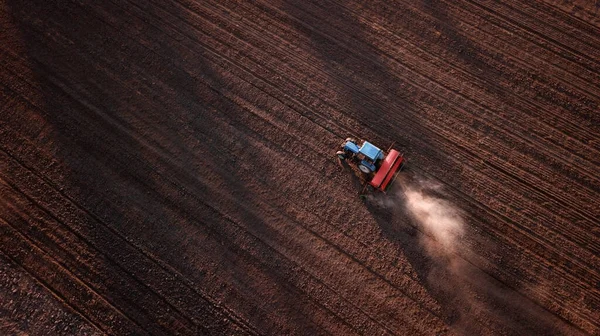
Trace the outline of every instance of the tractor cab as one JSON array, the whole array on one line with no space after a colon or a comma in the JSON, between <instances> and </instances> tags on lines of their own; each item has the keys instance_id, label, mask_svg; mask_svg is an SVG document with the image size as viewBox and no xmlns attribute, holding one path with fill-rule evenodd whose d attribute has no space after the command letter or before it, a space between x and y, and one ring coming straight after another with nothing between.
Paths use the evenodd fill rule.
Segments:
<instances>
[{"instance_id":1,"label":"tractor cab","mask_svg":"<svg viewBox=\"0 0 600 336\"><path fill-rule=\"evenodd\" d=\"M377 147L367 141L365 141L359 150L358 154L361 161L358 167L363 173L369 174L376 171L379 166L381 161L384 157L383 151Z\"/></svg>"},{"instance_id":2,"label":"tractor cab","mask_svg":"<svg viewBox=\"0 0 600 336\"><path fill-rule=\"evenodd\" d=\"M340 159L344 159L351 158L356 161L361 172L368 174L375 172L379 167L381 162L384 158L384 154L383 151L366 140L359 148L355 139L348 138L343 145L343 151L339 151L337 154Z\"/></svg>"}]
</instances>

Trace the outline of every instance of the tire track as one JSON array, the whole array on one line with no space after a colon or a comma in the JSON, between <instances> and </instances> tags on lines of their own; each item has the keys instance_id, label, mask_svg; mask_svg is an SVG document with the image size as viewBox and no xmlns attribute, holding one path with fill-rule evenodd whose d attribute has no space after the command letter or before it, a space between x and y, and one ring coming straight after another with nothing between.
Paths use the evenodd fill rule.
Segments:
<instances>
[{"instance_id":1,"label":"tire track","mask_svg":"<svg viewBox=\"0 0 600 336\"><path fill-rule=\"evenodd\" d=\"M268 124L270 120L268 120L268 115L263 112L262 114L261 114L259 109L253 109L251 113L255 113L258 118L262 118L265 119L265 125L260 127L258 127L259 125L256 121L253 127L256 130L257 134L266 133L262 130L264 130L268 129L269 125ZM291 97L287 97L283 94L282 98L279 98L282 104L289 106L298 104L302 104L300 102L296 103L291 100ZM266 142L267 144L271 141L274 141L270 139L278 140L278 138L269 136L265 137L265 135L261 135L258 139L258 143L262 142ZM331 127L327 122L323 122L323 131L330 129L331 129ZM288 141L284 143L284 145L297 143L297 141L293 140L288 140ZM257 85L257 80L255 79L250 78L251 82L253 82L252 85ZM131 123L131 120L122 120L123 124L127 126L128 122ZM268 87L269 83L265 83L267 84L261 84L261 88L259 89L263 90L267 85ZM235 104L242 104L242 98L238 98ZM389 137L393 134L390 132L385 135L383 135ZM246 104L253 104L256 102L249 101L251 102L246 102ZM351 122L346 122L349 124L356 122L354 121L349 121ZM301 126L304 127L310 127L307 125L311 124L308 122L306 125L308 126ZM337 127L334 129L338 130L341 128L334 126L332 127ZM271 92L275 92L277 91L273 88ZM235 101L235 98L231 98L231 94L228 99L234 99ZM298 160L297 156L299 156L300 155L296 155L296 160ZM341 117L343 115L339 113L338 113ZM286 151L285 151L285 153L291 153ZM318 102L318 99L314 101ZM156 142L160 143L160 140ZM267 127L265 128L260 128L262 127ZM358 118L359 118L360 121L360 115ZM274 123L271 125L275 125ZM187 72L187 70L184 71ZM273 84L269 84L271 85L273 85ZM296 91L299 92L301 91ZM331 107L326 107L329 108ZM309 151L311 150L306 150ZM281 152L276 152L279 153Z\"/></svg>"},{"instance_id":2,"label":"tire track","mask_svg":"<svg viewBox=\"0 0 600 336\"><path fill-rule=\"evenodd\" d=\"M552 1L544 0L545 5L538 4L538 6L552 9L563 14L563 18L574 21L584 27L591 27L592 30L600 28L600 22L597 15L600 11L600 4L596 1L592 9L592 4L586 3L589 9L577 4L573 3L577 1L571 1L571 3L562 1Z\"/></svg>"},{"instance_id":3,"label":"tire track","mask_svg":"<svg viewBox=\"0 0 600 336\"><path fill-rule=\"evenodd\" d=\"M86 245L91 246L98 251L103 251L108 252L116 250L121 252L114 258L107 256L107 264L112 264L122 268L121 263L128 259L129 261L127 270L123 268L119 272L124 272L138 281L141 287L130 287L134 292L140 288L147 286L152 289L156 295L171 298L165 302L169 305L173 304L169 301L176 301L184 297L191 297L198 296L178 288L171 283L176 279L171 275L169 276L161 275L159 270L153 270L140 260L132 261L133 254L130 249L138 247L131 244L130 248L126 248L122 245L118 248L113 247L118 240L111 239L111 235L106 233L102 227L95 226L90 230L90 223L85 222L81 219L88 217L85 215L74 217L70 222L59 219L59 217L70 216L84 210L74 202L67 212L58 212L50 209L63 209L65 205L60 202L61 197L55 197L56 202L40 207L52 216L57 223L61 223L78 236L74 239L79 239ZM160 321L169 317L163 314L173 314L167 308L164 312L160 305L151 305L145 307L153 307L154 311L149 311L143 308L147 313L164 315L158 318L155 317L155 321ZM211 322L205 319L212 313L206 311L200 305L194 304L188 308L188 314L192 311L198 313L198 311L205 311L203 323L211 325ZM85 233L91 237L97 237L93 244L82 237L81 232ZM65 196L59 191L54 189L52 192L61 195L68 202L72 202L69 198ZM162 283L157 285L152 283L147 279L161 279ZM90 257L82 256L77 256L77 260L82 259L91 262ZM43 185L38 182L28 184L38 188ZM223 323L219 322L212 322L212 327L218 327ZM168 292L174 290L178 291L167 296ZM100 257L97 253L90 252L97 258ZM140 270L148 276L140 276ZM152 324L147 321L143 324L149 326ZM14 173L19 171L14 169L8 170ZM37 195L38 199L45 199L43 196ZM171 325L176 328L164 330L177 330L177 326ZM85 226L90 231L84 231L85 229L81 226ZM119 239L127 239L122 236L118 235ZM176 311L182 309L172 306ZM120 283L120 286L126 286L126 283ZM136 300L143 299L136 295ZM102 249L97 249L97 246L102 246ZM97 217L91 220L98 221ZM54 253L55 257L61 254ZM30 198L30 201L35 202L34 199ZM31 174L30 178L36 179ZM226 329L221 326L221 331ZM72 244L78 244L74 240ZM105 284L110 282L112 280L108 280ZM114 275L114 272L107 273ZM46 179L44 183L49 183ZM24 195L28 194L20 191ZM83 245L81 251L85 249ZM153 333L163 333L154 331ZM190 334L189 330L185 333ZM4 161L8 163L9 159ZM62 239L66 239L64 235ZM136 315L138 319L141 317ZM47 244L44 246L51 246ZM145 254L149 253L144 251Z\"/></svg>"},{"instance_id":4,"label":"tire track","mask_svg":"<svg viewBox=\"0 0 600 336\"><path fill-rule=\"evenodd\" d=\"M0 331L5 334L15 334L27 332L35 333L52 332L56 334L76 333L80 335L101 335L105 332L75 309L67 304L34 276L7 255L0 251L0 298L2 315L0 327ZM44 309L44 315L39 309L32 314L27 309L32 306ZM0 223L4 221L0 218ZM35 320L35 324L30 323Z\"/></svg>"},{"instance_id":5,"label":"tire track","mask_svg":"<svg viewBox=\"0 0 600 336\"><path fill-rule=\"evenodd\" d=\"M550 54L543 60L553 63L554 68L546 72L541 67L537 57L542 57L545 49L536 48L529 40L522 40L518 33L503 27L498 23L490 25L494 20L490 18L484 24L481 17L477 18L471 11L467 11L452 4L447 4L447 8L429 9L433 14L426 13L422 10L416 9L416 15L424 15L423 20L415 23L422 26L421 31L429 31L428 35L442 41L445 37L441 34L449 31L448 35L458 34L458 39L456 43L466 43L459 52L475 60L485 55L485 60L501 70L501 73L508 73L512 78L514 89L519 91L519 95L532 91L529 99L538 101L542 98L550 103L546 108L553 110L553 104L562 107L562 113L555 113L556 117L561 119L563 123L571 123L577 119L579 124L588 128L594 127L595 123L591 122L595 116L594 111L598 108L597 93L591 94L594 98L576 93L567 88L575 83L557 75L557 69L572 71L579 67L579 63L570 62L562 66L558 63L559 59ZM596 71L587 76L578 89L587 91L588 96L591 92L580 87L588 87L595 82L596 89L600 84ZM460 21L456 23L456 28L441 21L433 15L445 17L461 17ZM487 48L495 51L491 56L487 50L476 50L485 40ZM529 70L521 72L512 70L516 65ZM490 78L489 83L502 82L502 79ZM445 49L440 49L438 53L449 56ZM506 35L505 41L497 42L501 35ZM515 45L516 49L511 53L509 49L511 45ZM576 104L568 103L569 99L577 100ZM549 72L555 74L553 78L548 77ZM428 26L422 23L433 20ZM581 114L586 111L586 118L582 118ZM512 64L506 64L506 60L512 60ZM541 85L545 86L546 90L540 90ZM420 35L414 40L421 41ZM437 27L441 32L429 27ZM536 64L535 69L528 64ZM564 114L568 114L572 118L566 118ZM457 64L463 63L459 58ZM596 128L595 133L597 138L598 131ZM438 47L434 42L433 47ZM451 40L445 43L455 42ZM527 58L532 59L529 63Z\"/></svg>"},{"instance_id":6,"label":"tire track","mask_svg":"<svg viewBox=\"0 0 600 336\"><path fill-rule=\"evenodd\" d=\"M424 22L429 22L426 17L421 17L421 21L420 19L412 24L420 26L419 33L428 32L428 36L435 41L440 39L439 35L436 35L437 31L430 27L440 26L434 22L432 22L428 25L424 25ZM417 42L411 42L413 45L413 49L421 49L420 45L424 42L421 35L411 37ZM448 50L441 49L434 43L428 45L428 48L439 48L436 53L444 55L447 57L452 56L446 51ZM488 60L500 67L500 73L504 72L509 71L510 68L503 65L498 65L498 62L493 60L492 58L488 58ZM406 27L403 29L403 33L409 33L410 35L411 28L403 23L401 27ZM520 75L515 74L516 78L520 80L530 80ZM372 26L374 22L379 21L373 16L369 21ZM357 16L364 15L365 10L363 9L356 13ZM570 108L564 108L563 114L566 113L570 113ZM455 63L459 64L463 63L459 58ZM446 66L455 67L452 63L444 65ZM572 116L576 119L580 117L577 114ZM490 83L485 84L491 84L496 82L495 80L491 80ZM475 75L481 75L478 71L475 71ZM395 21L396 25L401 24L401 22ZM329 20L320 20L323 22L329 22ZM323 3L319 3L318 7L319 6L323 6ZM549 106L551 111L552 109L551 105L546 107L547 109ZM526 86L522 86L522 89L526 89ZM377 6L377 8L384 8L381 6ZM348 3L341 6L348 6ZM386 38L390 38L389 33ZM575 130L578 128L573 128L571 129ZM535 96L530 97L535 99ZM338 10L333 12L340 12ZM350 38L345 40L351 40ZM393 31L395 29L390 29ZM362 30L365 32L367 30ZM393 39L393 36L390 37ZM555 104L556 102L552 103Z\"/></svg>"},{"instance_id":7,"label":"tire track","mask_svg":"<svg viewBox=\"0 0 600 336\"><path fill-rule=\"evenodd\" d=\"M117 315L113 315L110 311L116 309L100 298L84 284L80 282L65 269L54 263L36 246L31 243L8 223L4 219L0 219L0 227L2 231L1 237L2 241L0 253L7 255L12 260L23 268L29 274L51 292L68 307L74 310L95 327L104 332L113 332L117 330L126 334L147 334L147 331L117 310ZM81 298L86 298L86 305L78 304ZM120 314L122 318L118 318Z\"/></svg>"},{"instance_id":8,"label":"tire track","mask_svg":"<svg viewBox=\"0 0 600 336\"><path fill-rule=\"evenodd\" d=\"M545 4L544 1L538 2L528 2L518 1L518 10L525 15L545 23L551 23L553 27L560 27L562 33L569 36L568 40L574 38L582 43L586 43L595 48L600 48L600 39L598 34L594 34L594 32L600 33L600 28L588 23ZM504 6L513 10L517 9L516 6L512 5L504 0L495 0ZM600 7L600 4L596 2L595 5L596 8Z\"/></svg>"},{"instance_id":9,"label":"tire track","mask_svg":"<svg viewBox=\"0 0 600 336\"><path fill-rule=\"evenodd\" d=\"M500 4L495 0L488 0L478 3L468 0L471 4L500 18L511 25L525 29L530 35L537 36L543 40L547 40L576 57L580 57L595 65L600 65L600 60L597 59L597 51L599 47L599 40L592 44L588 40L598 39L598 36L590 36L586 39L580 39L572 34L568 34L568 32L559 30L544 23L540 17L544 17L545 22L554 22L554 19L544 15L544 12L537 12L535 17L524 13L520 9L504 4ZM569 41L569 45L561 41ZM527 7L525 5L519 8Z\"/></svg>"},{"instance_id":10,"label":"tire track","mask_svg":"<svg viewBox=\"0 0 600 336\"><path fill-rule=\"evenodd\" d=\"M583 69L579 62L562 62L557 56L549 50L540 46L533 41L524 38L493 18L487 17L484 23L483 18L453 3L448 3L446 8L449 14L461 19L458 27L462 28L464 23L470 27L470 31L478 31L481 35L475 35L473 41L479 41L479 37L486 42L487 46L499 53L506 52L506 58L514 58L519 61L519 65L535 72L543 72L547 68L540 68L541 63L549 65L547 77L552 72L552 78L560 82L562 86L572 86L584 94L598 99L597 90L600 86L600 79L597 74ZM557 89L562 89L557 85L552 86ZM570 95L576 96L568 91Z\"/></svg>"},{"instance_id":11,"label":"tire track","mask_svg":"<svg viewBox=\"0 0 600 336\"><path fill-rule=\"evenodd\" d=\"M146 286L134 276L134 284L126 278L131 276L126 270L118 268L118 264L103 255L97 250L90 250L89 246L93 246L88 240L68 230L59 230L51 236L51 230L47 227L31 224L43 218L43 222L55 227L68 226L60 221L47 210L37 204L25 193L9 182L3 182L15 191L14 192L23 194L31 204L28 208L24 205L18 206L15 197L10 198L12 204L3 205L13 212L23 214L19 216L11 216L12 228L18 231L22 236L31 238L29 243L38 248L62 268L73 270L70 275L81 282L97 296L105 298L112 298L113 302L107 301L112 308L120 307L126 311L118 311L125 316L132 316L138 326L145 329L145 333L160 334L174 330L184 334L192 334L198 332L197 328L190 328L190 321L186 321L175 313L175 321L171 320L166 314L160 303L148 302L148 295L140 291ZM118 293L124 289L136 299L134 304L129 302ZM40 207L41 212L36 212L35 218L25 215L26 211L32 213L36 206ZM161 321L161 329L154 328L151 321ZM95 268L101 270L108 268L106 272L94 270ZM117 265L116 269L109 266L103 265ZM106 278L106 274L111 274L110 278ZM150 312L147 307L154 307ZM78 253L73 255L69 250ZM64 246L70 246L68 251ZM80 262L85 259L85 263Z\"/></svg>"},{"instance_id":12,"label":"tire track","mask_svg":"<svg viewBox=\"0 0 600 336\"><path fill-rule=\"evenodd\" d=\"M456 87L460 87L460 85L453 85L450 89L456 90ZM595 176L595 174L591 174L593 175L588 175L591 176ZM477 94L477 96L481 96L481 94ZM477 117L475 114L473 117L477 118ZM519 128L519 126L516 126L516 128ZM530 132L524 132L526 134ZM563 157L566 154L562 154ZM473 108L476 109L477 109L477 107ZM505 119L504 119L505 121L507 120ZM500 125L500 123L497 124ZM586 185L584 184L583 184L584 186ZM493 105L495 104L490 104ZM458 91L457 93L459 93ZM487 108L489 108L488 106ZM532 130L531 128L530 130Z\"/></svg>"}]
</instances>

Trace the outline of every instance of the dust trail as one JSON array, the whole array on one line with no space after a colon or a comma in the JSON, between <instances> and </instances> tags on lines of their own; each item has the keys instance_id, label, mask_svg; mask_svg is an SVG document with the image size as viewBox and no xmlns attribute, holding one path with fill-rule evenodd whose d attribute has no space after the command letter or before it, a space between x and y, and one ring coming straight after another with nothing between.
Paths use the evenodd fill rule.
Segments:
<instances>
[{"instance_id":1,"label":"dust trail","mask_svg":"<svg viewBox=\"0 0 600 336\"><path fill-rule=\"evenodd\" d=\"M499 331L518 334L550 334L553 330L562 335L568 329L557 319L533 302L491 277L468 261L473 255L470 246L467 242L467 229L464 212L450 201L441 184L427 179L411 178L398 178L401 189L396 196L403 200L403 205L415 225L421 233L418 238L424 252L430 259L431 263L424 278L431 290L438 293L439 297L445 304L449 324L455 333L465 335L470 335L494 333ZM485 249L489 252L495 248L486 241ZM382 205L391 206L388 201ZM395 201L395 207L400 205Z\"/></svg>"},{"instance_id":2,"label":"dust trail","mask_svg":"<svg viewBox=\"0 0 600 336\"><path fill-rule=\"evenodd\" d=\"M464 233L464 223L460 209L449 201L440 197L441 193L441 185L428 181L422 180L411 186L403 185L403 191L405 202L405 206L410 214L416 221L421 231L425 233L422 241L424 246L432 257L445 256L447 257L457 252L457 248Z\"/></svg>"},{"instance_id":3,"label":"dust trail","mask_svg":"<svg viewBox=\"0 0 600 336\"><path fill-rule=\"evenodd\" d=\"M408 213L413 219L415 225L421 233L419 240L425 252L431 259L433 263L427 274L426 279L430 287L442 295L447 304L447 313L450 318L449 323L454 332L466 335L484 333L480 326L470 316L486 309L485 305L476 299L473 292L467 290L468 284L464 282L465 278L473 279L471 272L459 254L468 253L468 249L463 242L465 231L465 224L462 211L458 207L448 200L448 196L444 194L442 185L429 180L416 179L409 182L402 179L399 182L402 190L400 195L404 201L404 206Z\"/></svg>"}]
</instances>

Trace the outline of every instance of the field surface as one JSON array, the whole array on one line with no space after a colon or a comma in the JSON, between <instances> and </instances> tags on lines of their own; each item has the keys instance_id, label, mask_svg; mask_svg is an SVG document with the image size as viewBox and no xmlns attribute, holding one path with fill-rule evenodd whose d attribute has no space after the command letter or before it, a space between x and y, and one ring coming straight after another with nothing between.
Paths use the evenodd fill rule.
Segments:
<instances>
[{"instance_id":1,"label":"field surface","mask_svg":"<svg viewBox=\"0 0 600 336\"><path fill-rule=\"evenodd\" d=\"M524 335L600 335L600 2L591 0L363 0L175 0L60 0L1 0L0 5L0 334L7 335ZM333 155L348 136L366 139L386 150L391 145L405 154L407 165L386 194L372 194L361 200L361 177Z\"/></svg>"}]
</instances>

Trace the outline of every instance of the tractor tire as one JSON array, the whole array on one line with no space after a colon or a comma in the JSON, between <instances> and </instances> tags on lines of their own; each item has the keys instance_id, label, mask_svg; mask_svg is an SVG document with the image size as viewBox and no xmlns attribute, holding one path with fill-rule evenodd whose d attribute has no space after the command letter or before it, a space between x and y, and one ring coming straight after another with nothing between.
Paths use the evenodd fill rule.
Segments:
<instances>
[{"instance_id":1,"label":"tractor tire","mask_svg":"<svg viewBox=\"0 0 600 336\"><path fill-rule=\"evenodd\" d=\"M366 174L370 174L372 172L371 169L370 169L366 166L362 164L359 164L358 167L360 171Z\"/></svg>"},{"instance_id":2,"label":"tractor tire","mask_svg":"<svg viewBox=\"0 0 600 336\"><path fill-rule=\"evenodd\" d=\"M345 160L346 158L346 153L343 151L338 151L337 150L336 155L340 160Z\"/></svg>"}]
</instances>

